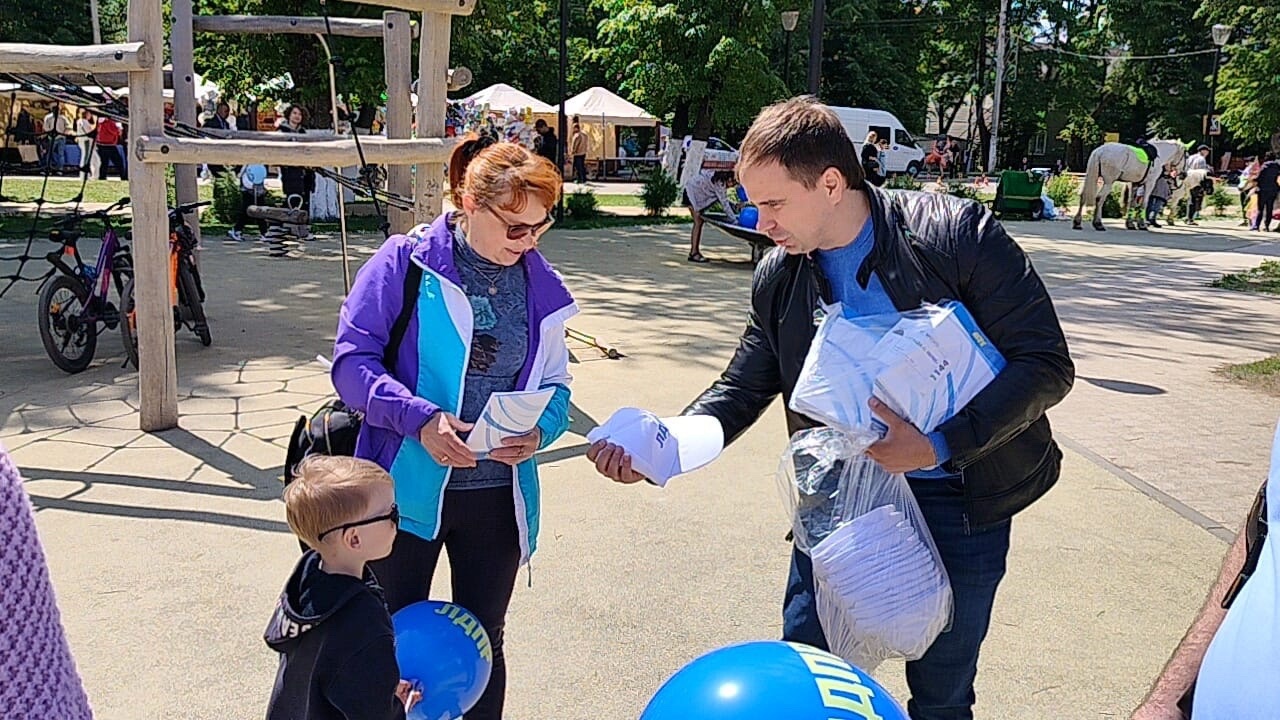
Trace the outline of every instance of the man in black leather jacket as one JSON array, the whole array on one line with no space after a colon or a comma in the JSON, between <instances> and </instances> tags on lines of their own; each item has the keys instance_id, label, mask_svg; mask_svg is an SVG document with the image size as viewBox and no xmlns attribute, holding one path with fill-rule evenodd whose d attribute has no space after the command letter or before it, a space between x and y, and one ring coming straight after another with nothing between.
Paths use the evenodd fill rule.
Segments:
<instances>
[{"instance_id":1,"label":"man in black leather jacket","mask_svg":"<svg viewBox=\"0 0 1280 720\"><path fill-rule=\"evenodd\" d=\"M949 299L961 301L1008 362L1004 370L960 412L927 436L883 406L872 407L890 429L867 453L888 471L906 474L950 577L956 602L952 624L921 659L906 664L912 720L967 720L971 718L978 653L988 628L996 589L1005 572L1011 517L1043 495L1058 479L1062 454L1053 439L1045 412L1066 397L1075 373L1053 304L1028 258L982 205L943 194L883 191L867 186L854 149L834 113L811 98L797 98L763 110L742 144L738 176L760 211L758 227L779 245L756 268L747 326L727 370L684 413L716 416L730 442L752 425L780 393L788 404L815 331L815 314L821 302L841 301L848 312L865 315L908 310ZM795 550L784 605L784 639L827 647L814 605L812 568L807 555ZM641 481L622 448L601 441L587 453L602 474L623 483ZM817 424L812 420L787 409L788 434Z\"/></svg>"}]
</instances>

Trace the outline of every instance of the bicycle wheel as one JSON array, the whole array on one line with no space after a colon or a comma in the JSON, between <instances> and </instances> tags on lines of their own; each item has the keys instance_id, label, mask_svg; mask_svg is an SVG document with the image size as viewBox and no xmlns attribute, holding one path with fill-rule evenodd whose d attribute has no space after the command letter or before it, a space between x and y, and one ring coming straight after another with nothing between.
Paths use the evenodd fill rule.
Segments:
<instances>
[{"instance_id":1,"label":"bicycle wheel","mask_svg":"<svg viewBox=\"0 0 1280 720\"><path fill-rule=\"evenodd\" d=\"M56 275L45 285L40 294L37 307L39 332L46 352L57 367L68 373L77 373L86 369L92 361L96 350L97 333L96 320L88 317L89 290L76 279L63 275Z\"/></svg>"},{"instance_id":2,"label":"bicycle wheel","mask_svg":"<svg viewBox=\"0 0 1280 720\"><path fill-rule=\"evenodd\" d=\"M186 305L193 323L193 330L205 347L211 345L212 339L200 298L198 286L189 266L185 263L180 263L178 271L179 276L180 300Z\"/></svg>"},{"instance_id":3,"label":"bicycle wheel","mask_svg":"<svg viewBox=\"0 0 1280 720\"><path fill-rule=\"evenodd\" d=\"M139 368L136 318L134 296L134 279L130 276L126 281L121 292L120 315L121 313L120 325L121 335L127 361L135 369Z\"/></svg>"}]
</instances>

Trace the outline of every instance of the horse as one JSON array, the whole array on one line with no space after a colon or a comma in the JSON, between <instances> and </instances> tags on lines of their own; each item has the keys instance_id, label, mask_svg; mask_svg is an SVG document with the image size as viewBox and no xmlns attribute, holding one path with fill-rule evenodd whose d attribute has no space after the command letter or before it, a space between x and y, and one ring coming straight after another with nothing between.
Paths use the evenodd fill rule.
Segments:
<instances>
[{"instance_id":1,"label":"horse","mask_svg":"<svg viewBox=\"0 0 1280 720\"><path fill-rule=\"evenodd\" d=\"M1142 195L1144 203L1163 168L1171 164L1181 167L1185 163L1186 149L1180 142L1157 140L1151 142L1158 152L1153 165L1143 164L1131 146L1117 142L1105 143L1094 150L1089 157L1079 205L1073 221L1073 229L1081 229L1083 212L1086 204L1093 206L1092 224L1095 230L1105 231L1101 218L1102 205L1110 193L1115 182L1142 183L1145 191ZM1132 192L1125 208L1126 227L1131 229L1135 226L1134 213L1138 218L1136 226L1145 230L1145 208L1134 208ZM1103 181L1101 191L1097 188L1099 180Z\"/></svg>"}]
</instances>

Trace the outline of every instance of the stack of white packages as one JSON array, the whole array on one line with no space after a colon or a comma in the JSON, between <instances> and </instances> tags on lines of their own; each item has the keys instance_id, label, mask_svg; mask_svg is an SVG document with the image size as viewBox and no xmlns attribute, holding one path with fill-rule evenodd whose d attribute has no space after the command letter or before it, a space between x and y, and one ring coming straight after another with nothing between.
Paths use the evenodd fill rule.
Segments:
<instances>
[{"instance_id":1,"label":"stack of white packages","mask_svg":"<svg viewBox=\"0 0 1280 720\"><path fill-rule=\"evenodd\" d=\"M819 618L833 652L868 672L890 657L920 658L950 620L952 596L948 578L936 555L898 508L885 504L840 527L811 550Z\"/></svg>"},{"instance_id":2,"label":"stack of white packages","mask_svg":"<svg viewBox=\"0 0 1280 720\"><path fill-rule=\"evenodd\" d=\"M923 516L903 475L888 473L864 454L868 444L834 428L822 427L797 432L780 461L777 480L785 508L792 523L796 546L810 555L813 564L818 615L832 652L868 672L888 657L920 658L951 619L953 592Z\"/></svg>"},{"instance_id":3,"label":"stack of white packages","mask_svg":"<svg viewBox=\"0 0 1280 720\"><path fill-rule=\"evenodd\" d=\"M977 326L967 309L958 302L948 302L901 314L845 317L839 304L828 307L808 353L789 405L792 409L859 438L882 435L886 428L869 410L868 402L874 395L926 434L959 411L997 376L1006 363L1003 357Z\"/></svg>"}]
</instances>

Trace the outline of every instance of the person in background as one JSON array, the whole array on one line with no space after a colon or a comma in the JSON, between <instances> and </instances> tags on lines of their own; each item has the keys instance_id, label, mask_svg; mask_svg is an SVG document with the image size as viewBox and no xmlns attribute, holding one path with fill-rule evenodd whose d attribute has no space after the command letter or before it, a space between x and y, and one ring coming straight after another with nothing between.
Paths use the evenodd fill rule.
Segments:
<instances>
[{"instance_id":1,"label":"person in background","mask_svg":"<svg viewBox=\"0 0 1280 720\"><path fill-rule=\"evenodd\" d=\"M535 123L536 136L534 140L534 149L538 155L545 158L554 165L558 162L559 141L553 128L543 119L538 119Z\"/></svg>"},{"instance_id":2,"label":"person in background","mask_svg":"<svg viewBox=\"0 0 1280 720\"><path fill-rule=\"evenodd\" d=\"M14 136L18 144L33 144L36 140L36 136L35 121L26 106L20 106L14 129Z\"/></svg>"},{"instance_id":3,"label":"person in background","mask_svg":"<svg viewBox=\"0 0 1280 720\"><path fill-rule=\"evenodd\" d=\"M264 204L267 200L265 181L267 174L266 166L259 164L249 164L241 167L238 176L238 180L241 193L241 202L234 227L228 234L230 238L236 241L243 241L243 232L250 219L248 213L249 207ZM269 225L265 219L256 219L260 234L266 234Z\"/></svg>"},{"instance_id":4,"label":"person in background","mask_svg":"<svg viewBox=\"0 0 1280 720\"><path fill-rule=\"evenodd\" d=\"M48 166L55 172L61 172L66 163L65 147L70 133L69 123L61 111L61 105L55 103L43 120L43 128L47 150L45 159Z\"/></svg>"},{"instance_id":5,"label":"person in background","mask_svg":"<svg viewBox=\"0 0 1280 720\"><path fill-rule=\"evenodd\" d=\"M105 116L100 116L96 126L96 149L100 163L98 173L98 180L105 180L111 168L116 168L122 180L128 180L128 173L124 158L120 148L123 132L121 126L112 118Z\"/></svg>"},{"instance_id":6,"label":"person in background","mask_svg":"<svg viewBox=\"0 0 1280 720\"><path fill-rule=\"evenodd\" d=\"M1150 196L1147 201L1146 216L1147 223L1150 227L1157 228L1161 227L1157 220L1164 209L1172 192L1172 180L1169 168L1164 167L1160 176L1154 183Z\"/></svg>"},{"instance_id":7,"label":"person in background","mask_svg":"<svg viewBox=\"0 0 1280 720\"><path fill-rule=\"evenodd\" d=\"M33 510L18 469L4 446L0 443L0 649L0 717L16 720L30 719L91 720L92 713L63 628L49 571L37 531Z\"/></svg>"},{"instance_id":8,"label":"person in background","mask_svg":"<svg viewBox=\"0 0 1280 720\"><path fill-rule=\"evenodd\" d=\"M315 173L310 168L289 166L281 166L280 171L282 189L288 203L289 196L298 195L301 199L301 209L308 209L310 205L310 196L315 188ZM290 105L285 111L279 131L283 133L304 134L304 111L300 106Z\"/></svg>"},{"instance_id":9,"label":"person in background","mask_svg":"<svg viewBox=\"0 0 1280 720\"><path fill-rule=\"evenodd\" d=\"M1188 158L1185 169L1188 175L1201 171L1197 176L1203 179L1193 184L1190 188L1190 195L1187 205L1186 221L1188 225L1197 226L1196 218L1201 209L1205 195L1212 190L1212 181L1208 176L1211 171L1207 159L1211 151L1207 145L1200 145Z\"/></svg>"},{"instance_id":10,"label":"person in background","mask_svg":"<svg viewBox=\"0 0 1280 720\"><path fill-rule=\"evenodd\" d=\"M237 131L236 119L231 116L229 104L224 101L219 101L216 106L215 113L206 120L203 127L227 131ZM216 177L232 172L224 165L208 165L209 172Z\"/></svg>"},{"instance_id":11,"label":"person in background","mask_svg":"<svg viewBox=\"0 0 1280 720\"><path fill-rule=\"evenodd\" d=\"M98 174L100 160L94 149L94 135L96 128L91 115L87 109L81 109L76 122L76 142L80 152L80 166L81 174L85 177L92 177Z\"/></svg>"},{"instance_id":12,"label":"person in background","mask_svg":"<svg viewBox=\"0 0 1280 720\"><path fill-rule=\"evenodd\" d=\"M1256 189L1256 178L1261 166L1260 157L1254 157L1240 173L1238 181L1240 205L1244 219L1239 225L1244 226L1252 226L1247 213L1250 206L1250 200Z\"/></svg>"},{"instance_id":13,"label":"person in background","mask_svg":"<svg viewBox=\"0 0 1280 720\"><path fill-rule=\"evenodd\" d=\"M878 143L878 134L874 131L870 131L866 136L860 152L860 160L866 180L876 186L883 185L885 178L880 160L880 151Z\"/></svg>"},{"instance_id":14,"label":"person in background","mask_svg":"<svg viewBox=\"0 0 1280 720\"><path fill-rule=\"evenodd\" d=\"M1270 231L1278 195L1280 195L1280 164L1274 152L1268 151L1256 177L1256 188L1258 212L1252 229Z\"/></svg>"},{"instance_id":15,"label":"person in background","mask_svg":"<svg viewBox=\"0 0 1280 720\"><path fill-rule=\"evenodd\" d=\"M700 252L701 235L705 221L704 213L719 203L731 223L737 224L737 214L733 203L728 197L727 188L734 178L732 171L722 170L720 171L702 171L690 178L686 184L683 197L684 205L689 208L693 219L690 242L689 262L700 263L710 262Z\"/></svg>"},{"instance_id":16,"label":"person in background","mask_svg":"<svg viewBox=\"0 0 1280 720\"><path fill-rule=\"evenodd\" d=\"M575 182L582 185L587 182L586 157L589 147L589 138L582 129L579 119L575 116L572 127L570 144Z\"/></svg>"}]
</instances>

